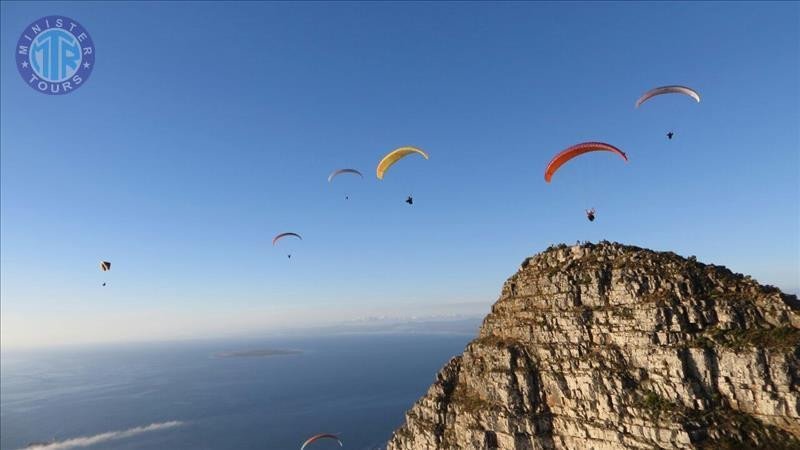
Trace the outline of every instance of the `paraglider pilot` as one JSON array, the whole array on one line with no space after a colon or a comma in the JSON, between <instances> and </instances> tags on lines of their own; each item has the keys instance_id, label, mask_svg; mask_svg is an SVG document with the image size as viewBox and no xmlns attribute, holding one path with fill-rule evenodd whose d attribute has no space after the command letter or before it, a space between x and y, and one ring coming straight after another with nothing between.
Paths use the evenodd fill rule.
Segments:
<instances>
[{"instance_id":1,"label":"paraglider pilot","mask_svg":"<svg viewBox=\"0 0 800 450\"><path fill-rule=\"evenodd\" d=\"M593 222L595 219L595 209L593 208L586 210L587 219L591 222Z\"/></svg>"},{"instance_id":2,"label":"paraglider pilot","mask_svg":"<svg viewBox=\"0 0 800 450\"><path fill-rule=\"evenodd\" d=\"M408 197L405 202L409 204L409 205L413 205L413 200L412 196L408 196Z\"/></svg>"},{"instance_id":3,"label":"paraglider pilot","mask_svg":"<svg viewBox=\"0 0 800 450\"><path fill-rule=\"evenodd\" d=\"M275 236L272 241L272 245L274 246L282 239L286 237L292 236L302 240L302 238L299 234L292 232L287 232L285 233L281 233ZM291 254L287 254L287 258L291 259Z\"/></svg>"},{"instance_id":4,"label":"paraglider pilot","mask_svg":"<svg viewBox=\"0 0 800 450\"><path fill-rule=\"evenodd\" d=\"M670 141L673 138L674 134L674 133L670 131L670 132L667 133L667 136Z\"/></svg>"}]
</instances>

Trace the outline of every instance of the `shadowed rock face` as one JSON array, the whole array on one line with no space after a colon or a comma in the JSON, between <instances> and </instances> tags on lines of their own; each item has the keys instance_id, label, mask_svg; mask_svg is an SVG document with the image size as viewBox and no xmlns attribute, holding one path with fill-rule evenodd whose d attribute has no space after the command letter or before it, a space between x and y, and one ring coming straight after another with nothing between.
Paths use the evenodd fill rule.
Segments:
<instances>
[{"instance_id":1,"label":"shadowed rock face","mask_svg":"<svg viewBox=\"0 0 800 450\"><path fill-rule=\"evenodd\" d=\"M800 449L800 305L798 299L720 266L700 264L694 259L606 242L597 245L557 246L524 261L519 271L505 282L500 298L482 324L478 338L439 372L429 391L406 413L406 421L392 436L387 450L460 449L625 449L679 448L742 449L751 448Z\"/></svg>"}]
</instances>

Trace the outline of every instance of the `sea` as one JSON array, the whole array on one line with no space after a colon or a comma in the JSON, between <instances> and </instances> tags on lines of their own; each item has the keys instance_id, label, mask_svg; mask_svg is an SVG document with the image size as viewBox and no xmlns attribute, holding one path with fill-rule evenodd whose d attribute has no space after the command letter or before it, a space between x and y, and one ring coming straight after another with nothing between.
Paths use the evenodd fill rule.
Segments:
<instances>
[{"instance_id":1,"label":"sea","mask_svg":"<svg viewBox=\"0 0 800 450\"><path fill-rule=\"evenodd\" d=\"M475 333L414 333L357 333L286 336L251 339L229 339L160 343L101 345L44 350L2 351L0 365L0 448L52 450L81 449L299 449L305 438L320 433L336 433L347 449L383 449L393 430L403 422L405 412L425 393L440 368L452 357L461 353ZM341 448L334 440L322 440L306 447L310 450Z\"/></svg>"}]
</instances>

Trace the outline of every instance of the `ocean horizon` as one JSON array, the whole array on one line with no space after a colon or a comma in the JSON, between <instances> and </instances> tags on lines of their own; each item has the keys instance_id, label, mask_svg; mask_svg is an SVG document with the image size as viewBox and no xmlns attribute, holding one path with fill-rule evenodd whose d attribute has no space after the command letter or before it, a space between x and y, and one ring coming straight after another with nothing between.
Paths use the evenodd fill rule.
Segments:
<instances>
[{"instance_id":1,"label":"ocean horizon","mask_svg":"<svg viewBox=\"0 0 800 450\"><path fill-rule=\"evenodd\" d=\"M425 392L439 369L474 337L465 322L459 332L457 327L441 332L359 332L241 339L90 345L51 349L3 350L0 446L4 449L34 448L50 450L78 448L103 449L285 449L298 448L307 437L319 433L337 433L349 449L383 449L393 430L402 423L405 411ZM319 442L317 449L333 448L330 442Z\"/></svg>"}]
</instances>

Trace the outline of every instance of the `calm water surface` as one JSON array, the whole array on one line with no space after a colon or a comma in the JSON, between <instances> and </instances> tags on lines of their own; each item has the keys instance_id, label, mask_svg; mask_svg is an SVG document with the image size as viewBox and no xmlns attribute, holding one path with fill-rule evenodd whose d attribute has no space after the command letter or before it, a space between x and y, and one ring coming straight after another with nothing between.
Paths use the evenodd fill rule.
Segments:
<instances>
[{"instance_id":1,"label":"calm water surface","mask_svg":"<svg viewBox=\"0 0 800 450\"><path fill-rule=\"evenodd\" d=\"M305 437L321 432L339 432L348 449L380 449L403 419L404 412L423 394L444 362L461 352L472 336L466 334L430 335L378 335L370 334L236 341L109 346L52 351L6 352L2 354L2 379L0 394L0 448L17 449L34 442L62 442L45 448L139 449L297 449ZM263 349L294 349L303 353L254 357L216 357L219 353ZM328 443L321 443L319 450L334 448Z\"/></svg>"}]
</instances>

